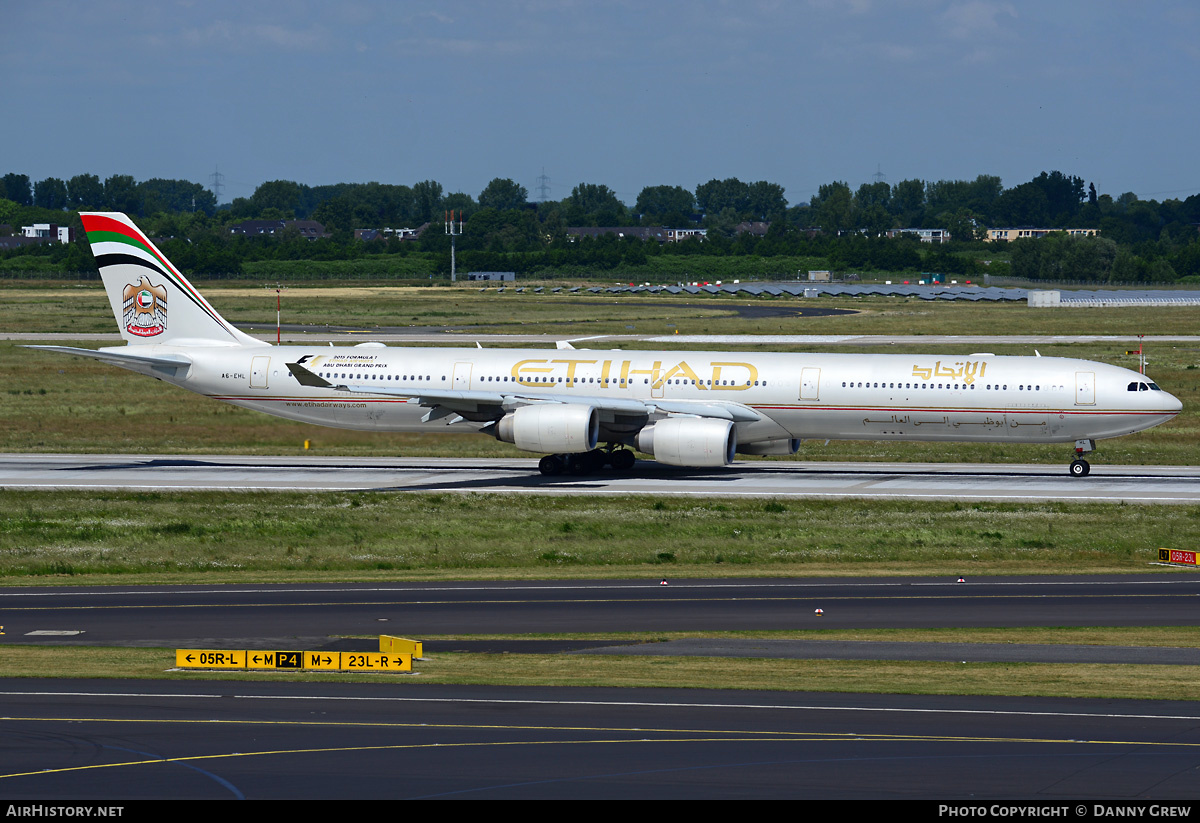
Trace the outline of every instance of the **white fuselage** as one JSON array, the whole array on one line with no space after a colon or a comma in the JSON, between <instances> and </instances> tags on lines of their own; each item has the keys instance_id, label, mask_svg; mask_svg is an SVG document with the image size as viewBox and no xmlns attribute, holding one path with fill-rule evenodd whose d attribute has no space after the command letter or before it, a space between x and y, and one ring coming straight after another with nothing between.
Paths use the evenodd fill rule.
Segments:
<instances>
[{"instance_id":1,"label":"white fuselage","mask_svg":"<svg viewBox=\"0 0 1200 823\"><path fill-rule=\"evenodd\" d=\"M183 388L236 405L303 422L350 429L390 431L427 431L444 423L421 421L428 411L418 399L369 394L372 387L401 392L479 391L579 397L581 403L600 398L741 404L759 413L761 420L735 423L739 445L793 438L949 441L1064 442L1120 436L1167 422L1181 410L1180 402L1139 373L1106 364L1066 358L996 356L767 353L695 351L643 351L384 347L372 344L352 347L291 346L229 347L139 346L147 354L184 354L193 364L176 378L145 371ZM354 385L356 393L301 385L285 365L297 362L334 385ZM485 423L461 421L460 425L477 429Z\"/></svg>"}]
</instances>

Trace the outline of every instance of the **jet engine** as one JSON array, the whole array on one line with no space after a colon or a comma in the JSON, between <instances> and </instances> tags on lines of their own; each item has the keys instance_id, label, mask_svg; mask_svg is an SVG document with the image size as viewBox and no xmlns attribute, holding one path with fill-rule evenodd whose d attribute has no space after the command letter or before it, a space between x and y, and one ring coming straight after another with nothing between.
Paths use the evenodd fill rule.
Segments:
<instances>
[{"instance_id":1,"label":"jet engine","mask_svg":"<svg viewBox=\"0 0 1200 823\"><path fill-rule=\"evenodd\" d=\"M499 440L515 444L519 448L527 451L553 453L580 453L590 451L597 446L599 427L599 416L595 407L573 404L535 404L521 407L506 415L497 422L495 432Z\"/></svg>"},{"instance_id":2,"label":"jet engine","mask_svg":"<svg viewBox=\"0 0 1200 823\"><path fill-rule=\"evenodd\" d=\"M655 460L669 465L695 467L723 466L732 462L737 448L736 432L731 421L708 418L672 417L657 422L641 430L636 437L636 445L639 450L653 455Z\"/></svg>"}]
</instances>

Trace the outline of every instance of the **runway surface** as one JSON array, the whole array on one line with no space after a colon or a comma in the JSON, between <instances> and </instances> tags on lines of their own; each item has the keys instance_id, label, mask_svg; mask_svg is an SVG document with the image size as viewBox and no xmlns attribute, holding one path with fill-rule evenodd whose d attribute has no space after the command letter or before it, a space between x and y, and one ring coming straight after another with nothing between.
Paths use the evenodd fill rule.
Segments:
<instances>
[{"instance_id":1,"label":"runway surface","mask_svg":"<svg viewBox=\"0 0 1200 823\"><path fill-rule=\"evenodd\" d=\"M712 497L858 498L1165 503L1200 504L1200 468L1189 466L1109 466L1096 462L1087 478L1070 478L1066 465L980 464L773 462L741 462L719 469L685 469L640 460L629 474L605 471L583 476L544 477L537 472L536 459L498 459L140 455L100 454L92 455L0 454L0 489L230 490L468 492L619 495L624 494L689 495Z\"/></svg>"},{"instance_id":2,"label":"runway surface","mask_svg":"<svg viewBox=\"0 0 1200 823\"><path fill-rule=\"evenodd\" d=\"M950 578L873 578L674 580L664 587L658 578L637 580L520 581L436 583L12 588L0 589L4 642L11 644L147 646L201 648L316 649L336 637L394 634L425 639L426 635L699 631L703 632L883 628L1055 626L1193 626L1200 611L1200 574L1183 573L1111 577L983 577L960 583Z\"/></svg>"},{"instance_id":3,"label":"runway surface","mask_svg":"<svg viewBox=\"0 0 1200 823\"><path fill-rule=\"evenodd\" d=\"M86 799L932 798L982 806L1009 799L1042 806L1071 807L1073 817L1092 813L1094 801L1125 806L1167 802L1190 814L1200 760L1200 712L1194 703L687 690L65 680L0 681L0 794L9 805L27 799L60 805ZM1073 812L1078 798L1090 798L1083 814Z\"/></svg>"}]
</instances>

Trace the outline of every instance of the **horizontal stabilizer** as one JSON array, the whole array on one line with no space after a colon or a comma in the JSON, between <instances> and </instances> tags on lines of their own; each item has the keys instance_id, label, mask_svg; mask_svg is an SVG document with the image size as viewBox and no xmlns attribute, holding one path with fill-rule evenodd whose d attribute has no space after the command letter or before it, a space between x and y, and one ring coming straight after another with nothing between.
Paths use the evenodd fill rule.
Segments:
<instances>
[{"instance_id":1,"label":"horizontal stabilizer","mask_svg":"<svg viewBox=\"0 0 1200 823\"><path fill-rule=\"evenodd\" d=\"M147 369L166 372L169 376L178 377L190 367L192 363L186 356L169 354L157 355L137 354L109 349L96 350L62 346L31 345L26 348L93 358L110 364L143 372Z\"/></svg>"}]
</instances>

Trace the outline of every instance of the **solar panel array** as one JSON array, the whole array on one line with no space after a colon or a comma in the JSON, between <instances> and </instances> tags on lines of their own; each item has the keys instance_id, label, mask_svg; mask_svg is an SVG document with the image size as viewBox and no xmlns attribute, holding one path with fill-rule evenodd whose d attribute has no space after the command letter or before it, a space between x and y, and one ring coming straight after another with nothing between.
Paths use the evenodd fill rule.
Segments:
<instances>
[{"instance_id":1,"label":"solar panel array","mask_svg":"<svg viewBox=\"0 0 1200 823\"><path fill-rule=\"evenodd\" d=\"M1026 301L1030 290L1022 288L985 287L970 285L868 285L797 283L751 283L696 286L690 285L649 285L596 287L553 288L551 293L630 294L656 294L725 295L729 296L815 298L825 296L848 297L882 296L887 297L913 297L926 300ZM1200 305L1200 290L1071 290L1059 289L1062 306L1170 305ZM499 288L496 293L503 293L505 288Z\"/></svg>"}]
</instances>

